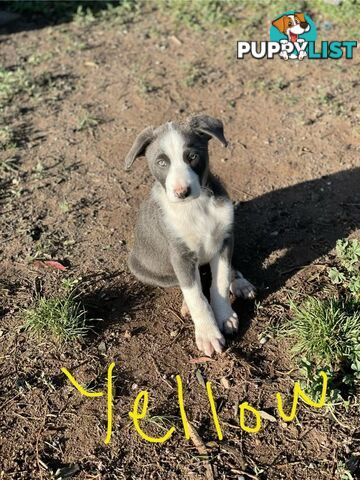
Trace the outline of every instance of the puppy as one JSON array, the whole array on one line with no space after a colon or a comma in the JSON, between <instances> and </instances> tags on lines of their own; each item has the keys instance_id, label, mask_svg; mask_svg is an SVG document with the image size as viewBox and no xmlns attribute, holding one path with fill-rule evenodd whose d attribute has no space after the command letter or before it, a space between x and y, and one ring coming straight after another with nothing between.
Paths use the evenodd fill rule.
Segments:
<instances>
[{"instance_id":1,"label":"puppy","mask_svg":"<svg viewBox=\"0 0 360 480\"><path fill-rule=\"evenodd\" d=\"M142 204L135 232L135 243L129 258L129 266L134 275L145 283L165 287L179 285L184 298L182 312L189 311L195 326L196 346L207 355L222 351L225 345L223 333L232 334L238 330L238 317L231 307L229 296L229 289L236 295L253 299L256 290L240 273L232 270L231 265L233 246L233 205L221 184L209 171L208 141L213 138L227 146L222 121L209 116L199 115L191 118L184 124L169 122L157 128L148 127L138 135L125 160L125 169L129 169L136 158L145 155L151 172L155 179L149 198ZM210 263L212 282L210 290L210 305L203 293L200 279L199 266Z\"/></svg>"},{"instance_id":2,"label":"puppy","mask_svg":"<svg viewBox=\"0 0 360 480\"><path fill-rule=\"evenodd\" d=\"M305 19L305 15L302 13L293 13L295 14L285 15L276 20L272 22L272 25L276 27L281 33L285 34L288 38L287 42L297 43L295 42L301 43L305 40L299 38L300 35L310 30L310 26ZM290 55L290 58L297 58L301 60L308 54L303 50L299 52L298 58L295 54ZM288 54L285 50L279 55L286 60L289 58ZM281 42L286 42L285 40L281 40Z\"/></svg>"}]
</instances>

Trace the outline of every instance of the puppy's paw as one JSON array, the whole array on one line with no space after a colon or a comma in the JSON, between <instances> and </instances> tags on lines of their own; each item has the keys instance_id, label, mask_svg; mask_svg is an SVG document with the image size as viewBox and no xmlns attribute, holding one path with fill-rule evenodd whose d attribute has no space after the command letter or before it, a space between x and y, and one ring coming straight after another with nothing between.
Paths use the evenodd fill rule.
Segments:
<instances>
[{"instance_id":1,"label":"puppy's paw","mask_svg":"<svg viewBox=\"0 0 360 480\"><path fill-rule=\"evenodd\" d=\"M231 311L232 313L225 316L227 317L223 318L217 318L218 325L221 331L227 335L231 335L235 334L238 330L239 326L239 320L237 315L232 309Z\"/></svg>"},{"instance_id":2,"label":"puppy's paw","mask_svg":"<svg viewBox=\"0 0 360 480\"><path fill-rule=\"evenodd\" d=\"M218 300L219 301L212 301L211 304L217 324L219 328L223 333L228 335L232 335L236 333L239 327L239 322L237 314L233 310L230 304L226 302Z\"/></svg>"},{"instance_id":3,"label":"puppy's paw","mask_svg":"<svg viewBox=\"0 0 360 480\"><path fill-rule=\"evenodd\" d=\"M307 55L306 51L300 51L298 57L299 60L303 60Z\"/></svg>"},{"instance_id":4,"label":"puppy's paw","mask_svg":"<svg viewBox=\"0 0 360 480\"><path fill-rule=\"evenodd\" d=\"M247 280L243 276L239 271L234 271L234 277L230 285L230 289L231 293L237 297L240 297L246 299L254 299L256 295L256 288Z\"/></svg>"},{"instance_id":5,"label":"puppy's paw","mask_svg":"<svg viewBox=\"0 0 360 480\"><path fill-rule=\"evenodd\" d=\"M225 345L225 340L218 327L214 324L205 324L195 328L195 332L196 344L199 350L205 353L205 355L210 356L215 352L220 354L223 350Z\"/></svg>"}]
</instances>

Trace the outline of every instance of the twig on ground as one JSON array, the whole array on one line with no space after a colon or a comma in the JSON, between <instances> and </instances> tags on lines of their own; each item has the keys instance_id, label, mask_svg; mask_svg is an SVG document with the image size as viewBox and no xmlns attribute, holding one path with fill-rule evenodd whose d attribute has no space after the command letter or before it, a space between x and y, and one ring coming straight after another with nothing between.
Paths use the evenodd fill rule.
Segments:
<instances>
[{"instance_id":1,"label":"twig on ground","mask_svg":"<svg viewBox=\"0 0 360 480\"><path fill-rule=\"evenodd\" d=\"M209 461L207 450L205 445L203 441L193 426L190 422L188 422L190 437L194 445L198 451L200 455L204 457L205 461L205 466L206 472L205 470L206 479L209 480L215 480L214 478L213 469Z\"/></svg>"}]
</instances>

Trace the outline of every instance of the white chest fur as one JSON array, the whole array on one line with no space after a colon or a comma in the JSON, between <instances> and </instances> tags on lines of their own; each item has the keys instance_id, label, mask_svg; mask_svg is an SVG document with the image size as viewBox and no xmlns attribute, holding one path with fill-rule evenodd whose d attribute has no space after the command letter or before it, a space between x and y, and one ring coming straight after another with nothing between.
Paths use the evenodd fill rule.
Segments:
<instances>
[{"instance_id":1,"label":"white chest fur","mask_svg":"<svg viewBox=\"0 0 360 480\"><path fill-rule=\"evenodd\" d=\"M183 241L191 251L195 252L198 258L200 264L208 263L221 248L225 237L231 228L233 221L233 206L230 200L216 199L205 194L201 194L200 197L189 202L173 203L166 201L162 202L162 206L163 212L166 218L166 223L179 240Z\"/></svg>"}]
</instances>

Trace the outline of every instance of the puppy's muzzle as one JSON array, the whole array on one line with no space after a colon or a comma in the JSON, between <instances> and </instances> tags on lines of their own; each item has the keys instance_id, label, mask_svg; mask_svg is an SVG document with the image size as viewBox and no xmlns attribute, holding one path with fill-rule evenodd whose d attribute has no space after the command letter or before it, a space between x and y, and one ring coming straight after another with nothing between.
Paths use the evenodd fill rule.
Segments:
<instances>
[{"instance_id":1,"label":"puppy's muzzle","mask_svg":"<svg viewBox=\"0 0 360 480\"><path fill-rule=\"evenodd\" d=\"M309 24L306 22L301 22L300 25L304 30L308 27Z\"/></svg>"},{"instance_id":2,"label":"puppy's muzzle","mask_svg":"<svg viewBox=\"0 0 360 480\"><path fill-rule=\"evenodd\" d=\"M184 199L190 196L191 192L191 188L192 187L188 186L186 187L185 187L174 189L174 194L177 198L182 199Z\"/></svg>"}]
</instances>

